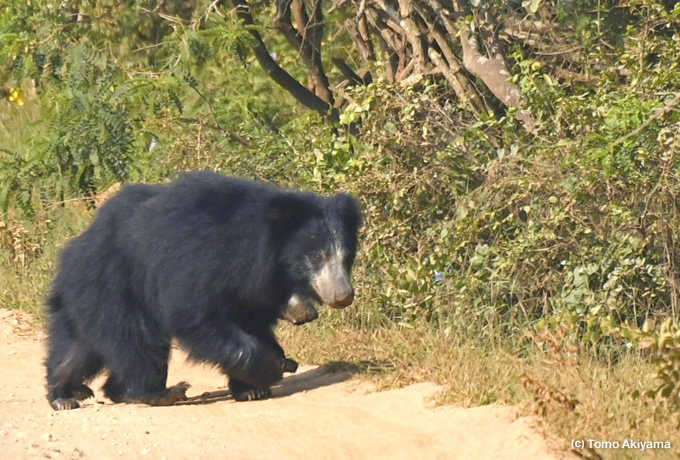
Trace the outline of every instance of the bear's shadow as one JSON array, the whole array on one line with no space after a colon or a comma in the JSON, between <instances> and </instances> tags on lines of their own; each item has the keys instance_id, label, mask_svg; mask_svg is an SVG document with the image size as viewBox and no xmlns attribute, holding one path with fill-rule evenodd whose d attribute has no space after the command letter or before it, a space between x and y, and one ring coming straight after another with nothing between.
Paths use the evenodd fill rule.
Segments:
<instances>
[{"instance_id":1,"label":"bear's shadow","mask_svg":"<svg viewBox=\"0 0 680 460\"><path fill-rule=\"evenodd\" d=\"M339 383L349 379L353 375L360 371L359 367L349 363L341 362L334 362L322 366L307 370L301 373L287 376L279 383L272 387L272 394L271 398L277 398L289 396L296 393L313 390L319 388ZM209 404L223 401L234 400L229 390L221 390L217 391L204 392L200 395L190 397L186 400L175 403L175 405L196 405Z\"/></svg>"}]
</instances>

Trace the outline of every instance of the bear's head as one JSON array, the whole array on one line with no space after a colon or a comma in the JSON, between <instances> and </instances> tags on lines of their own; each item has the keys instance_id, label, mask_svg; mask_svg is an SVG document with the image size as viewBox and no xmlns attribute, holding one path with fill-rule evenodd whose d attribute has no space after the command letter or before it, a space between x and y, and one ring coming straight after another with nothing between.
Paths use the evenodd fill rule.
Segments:
<instances>
[{"instance_id":1,"label":"bear's head","mask_svg":"<svg viewBox=\"0 0 680 460\"><path fill-rule=\"evenodd\" d=\"M341 194L330 197L296 193L279 196L272 205L272 232L276 235L277 245L280 249L280 258L291 284L291 293L302 299L311 299L335 308L344 308L351 304L354 298L354 291L351 280L351 272L357 250L358 232L363 222L358 202L351 195Z\"/></svg>"}]
</instances>

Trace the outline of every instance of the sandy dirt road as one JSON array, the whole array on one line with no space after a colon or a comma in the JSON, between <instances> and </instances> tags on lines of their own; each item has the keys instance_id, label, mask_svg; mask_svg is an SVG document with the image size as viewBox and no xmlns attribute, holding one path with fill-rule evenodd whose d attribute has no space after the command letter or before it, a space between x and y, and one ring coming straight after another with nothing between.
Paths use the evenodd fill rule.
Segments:
<instances>
[{"instance_id":1,"label":"sandy dirt road","mask_svg":"<svg viewBox=\"0 0 680 460\"><path fill-rule=\"evenodd\" d=\"M540 459L565 458L535 428L531 418L518 417L516 409L490 406L468 409L445 407L431 408L428 400L437 390L436 385L424 383L393 391L374 392L369 384L350 380L347 374L329 373L318 367L302 366L295 375L288 376L273 390L274 398L264 401L240 403L231 400L224 378L214 369L185 362L183 353L175 350L170 368L170 384L186 379L191 385L188 401L172 407L150 407L139 405L114 405L98 392L102 379L93 382L96 398L83 402L81 410L53 412L44 397L44 333L36 332L18 313L0 309L0 459L262 459Z\"/></svg>"}]
</instances>

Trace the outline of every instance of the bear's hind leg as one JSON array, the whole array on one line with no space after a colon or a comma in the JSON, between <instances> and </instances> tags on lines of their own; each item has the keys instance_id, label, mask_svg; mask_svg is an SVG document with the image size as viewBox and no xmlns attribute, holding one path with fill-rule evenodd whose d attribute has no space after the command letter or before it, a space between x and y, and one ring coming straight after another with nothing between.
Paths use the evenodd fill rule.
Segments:
<instances>
[{"instance_id":1,"label":"bear's hind leg","mask_svg":"<svg viewBox=\"0 0 680 460\"><path fill-rule=\"evenodd\" d=\"M58 411L65 410L76 409L80 407L72 391L70 379L71 377L68 359L64 356L64 361L51 371L48 366L47 389L47 399L53 409ZM51 354L49 361L54 362L56 359Z\"/></svg>"},{"instance_id":2,"label":"bear's hind leg","mask_svg":"<svg viewBox=\"0 0 680 460\"><path fill-rule=\"evenodd\" d=\"M105 396L115 403L122 403L125 391L124 385L121 383L119 378L111 371L105 383L102 388Z\"/></svg>"},{"instance_id":3,"label":"bear's hind leg","mask_svg":"<svg viewBox=\"0 0 680 460\"><path fill-rule=\"evenodd\" d=\"M110 374L103 388L105 395L115 403L146 404L152 406L170 406L177 402L186 400L186 391L190 387L188 383L181 382L167 389L164 385L155 389L149 389L142 391L129 391L115 374Z\"/></svg>"},{"instance_id":4,"label":"bear's hind leg","mask_svg":"<svg viewBox=\"0 0 680 460\"><path fill-rule=\"evenodd\" d=\"M85 383L91 380L103 370L103 364L101 358L93 352L87 350L84 345L76 342L76 346L80 350L78 358L73 364L73 369L71 373L71 379L70 384L71 390L75 398L79 401L94 397L94 393Z\"/></svg>"},{"instance_id":5,"label":"bear's hind leg","mask_svg":"<svg viewBox=\"0 0 680 460\"><path fill-rule=\"evenodd\" d=\"M50 337L47 362L47 384L48 392L47 399L54 410L68 410L80 407L77 401L93 396L92 390L84 384L98 374L102 368L101 360L88 349L86 345L76 339L73 329L63 311L57 311L52 314L50 320Z\"/></svg>"},{"instance_id":6,"label":"bear's hind leg","mask_svg":"<svg viewBox=\"0 0 680 460\"><path fill-rule=\"evenodd\" d=\"M147 394L139 398L127 398L124 402L133 403L141 403L153 406L169 406L173 405L178 401L187 401L186 392L191 386L186 382L183 381L170 387L164 388L160 391L153 393Z\"/></svg>"},{"instance_id":7,"label":"bear's hind leg","mask_svg":"<svg viewBox=\"0 0 680 460\"><path fill-rule=\"evenodd\" d=\"M85 344L80 341L74 345L79 352L78 357L72 364L71 380L70 382L71 390L75 398L79 401L94 397L94 393L86 384L99 374L103 369L103 363L101 357L95 353Z\"/></svg>"},{"instance_id":8,"label":"bear's hind leg","mask_svg":"<svg viewBox=\"0 0 680 460\"><path fill-rule=\"evenodd\" d=\"M54 410L65 410L78 408L79 406L70 388L70 369L67 362L70 354L72 356L72 348L76 341L75 334L63 311L53 311L49 318L49 331L48 354L45 364L47 369L47 399Z\"/></svg>"},{"instance_id":9,"label":"bear's hind leg","mask_svg":"<svg viewBox=\"0 0 680 460\"><path fill-rule=\"evenodd\" d=\"M89 380L101 370L101 363L95 356L90 353L78 342L74 342L61 363L48 374L48 400L53 409L58 410L75 409L79 407L77 400L83 400L94 396L92 390L84 384L84 380Z\"/></svg>"},{"instance_id":10,"label":"bear's hind leg","mask_svg":"<svg viewBox=\"0 0 680 460\"><path fill-rule=\"evenodd\" d=\"M98 374L102 368L101 360L95 355L87 350L83 344L76 342L70 348L61 364L48 376L48 399L54 410L62 410L75 409L80 407L77 401L86 399L94 396L93 392L83 381L88 381Z\"/></svg>"},{"instance_id":11,"label":"bear's hind leg","mask_svg":"<svg viewBox=\"0 0 680 460\"><path fill-rule=\"evenodd\" d=\"M167 406L186 399L186 390L190 387L185 381L169 388L166 387L170 346L167 342L151 344L144 340L129 340L125 354L117 353L111 354L105 358L107 365L110 369L110 374L103 388L107 397L116 403L141 403L154 406Z\"/></svg>"}]
</instances>

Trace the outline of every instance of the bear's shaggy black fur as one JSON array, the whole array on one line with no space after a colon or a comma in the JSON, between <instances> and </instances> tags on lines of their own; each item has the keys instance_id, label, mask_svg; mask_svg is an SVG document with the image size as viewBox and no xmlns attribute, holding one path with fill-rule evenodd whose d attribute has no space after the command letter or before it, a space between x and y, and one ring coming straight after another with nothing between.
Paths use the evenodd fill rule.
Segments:
<instances>
[{"instance_id":1,"label":"bear's shaggy black fur","mask_svg":"<svg viewBox=\"0 0 680 460\"><path fill-rule=\"evenodd\" d=\"M270 386L281 378L284 371L294 371L297 363L287 360L272 330L278 318L284 317L293 322L306 322L316 317L312 302L322 302L337 308L349 305L354 298L350 277L356 251L361 216L357 200L343 193L330 197L281 189L273 186L205 171L188 173L168 185L128 185L102 206L90 227L64 248L48 300L49 334L47 366L48 400L55 410L78 408L77 400L94 395L86 383L106 368L109 373L103 392L114 402L139 402L155 405L169 405L185 397L186 383L166 388L167 370L171 339L176 338L193 359L216 364L229 378L229 385L235 400L257 399L269 396Z\"/></svg>"}]
</instances>

